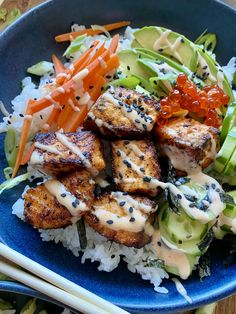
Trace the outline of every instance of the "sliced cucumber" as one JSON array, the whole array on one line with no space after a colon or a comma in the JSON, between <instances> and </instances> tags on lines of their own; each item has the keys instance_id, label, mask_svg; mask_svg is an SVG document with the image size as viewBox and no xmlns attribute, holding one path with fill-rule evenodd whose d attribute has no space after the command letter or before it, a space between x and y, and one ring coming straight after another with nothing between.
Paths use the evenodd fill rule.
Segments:
<instances>
[{"instance_id":1,"label":"sliced cucumber","mask_svg":"<svg viewBox=\"0 0 236 314\"><path fill-rule=\"evenodd\" d=\"M230 160L230 159L233 154L236 147L236 127L233 127L228 134L221 149L218 153L214 164L215 169L218 173L222 173L224 170L227 164Z\"/></svg>"},{"instance_id":2,"label":"sliced cucumber","mask_svg":"<svg viewBox=\"0 0 236 314\"><path fill-rule=\"evenodd\" d=\"M15 130L13 129L9 129L6 134L4 142L4 148L6 159L8 163L9 167L14 167L16 160L18 151L17 142L17 135Z\"/></svg>"},{"instance_id":3,"label":"sliced cucumber","mask_svg":"<svg viewBox=\"0 0 236 314\"><path fill-rule=\"evenodd\" d=\"M64 56L68 57L70 55L80 50L80 49L83 44L86 37L86 35L81 35L77 37L70 43L70 44L66 50L63 55Z\"/></svg>"},{"instance_id":4,"label":"sliced cucumber","mask_svg":"<svg viewBox=\"0 0 236 314\"><path fill-rule=\"evenodd\" d=\"M225 139L231 128L235 125L236 117L236 102L232 102L228 107L226 113L226 114L223 121L221 131L221 142L223 143Z\"/></svg>"},{"instance_id":5,"label":"sliced cucumber","mask_svg":"<svg viewBox=\"0 0 236 314\"><path fill-rule=\"evenodd\" d=\"M196 263L196 256L185 254L189 262L190 270L189 276L190 276ZM180 273L178 268L177 267L173 267L166 265L165 264L165 268L167 272L175 275L180 276Z\"/></svg>"},{"instance_id":6,"label":"sliced cucumber","mask_svg":"<svg viewBox=\"0 0 236 314\"><path fill-rule=\"evenodd\" d=\"M183 210L181 210L179 215L173 212L166 206L161 209L159 217L159 224L160 228L161 236L165 244L170 247L170 244L177 249L182 251L187 254L195 256L201 255L202 253L198 246L207 233L209 228L209 224L201 224L198 220L193 220L187 216Z\"/></svg>"},{"instance_id":7,"label":"sliced cucumber","mask_svg":"<svg viewBox=\"0 0 236 314\"><path fill-rule=\"evenodd\" d=\"M54 71L53 63L46 61L42 61L28 68L27 71L29 73L38 76L42 76L46 74Z\"/></svg>"}]
</instances>

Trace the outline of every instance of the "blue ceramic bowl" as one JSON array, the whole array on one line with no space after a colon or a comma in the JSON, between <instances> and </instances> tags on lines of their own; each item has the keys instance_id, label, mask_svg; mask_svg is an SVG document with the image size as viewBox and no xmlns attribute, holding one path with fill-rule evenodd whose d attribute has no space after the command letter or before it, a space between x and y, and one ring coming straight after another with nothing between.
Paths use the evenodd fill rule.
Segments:
<instances>
[{"instance_id":1,"label":"blue ceramic bowl","mask_svg":"<svg viewBox=\"0 0 236 314\"><path fill-rule=\"evenodd\" d=\"M131 20L133 26L160 25L171 28L193 39L207 29L218 34L217 56L219 63L224 64L235 54L236 14L234 10L218 1L192 0L152 0L146 1L116 0L51 0L39 6L25 15L0 35L0 98L10 110L10 100L20 92L20 81L25 75L25 69L40 60L49 59L53 51L59 55L66 47L62 44L56 44L53 38L57 34L68 32L72 21L82 24L102 24L122 20ZM23 184L1 195L0 206L0 239L14 249L104 298L134 313L172 313L198 307L225 297L236 292L236 269L235 265L225 268L223 264L224 248L220 243L216 243L211 249L212 263L212 275L201 282L196 273L184 284L193 302L190 306L177 292L172 282L167 280L164 284L169 290L169 294L163 295L155 293L152 286L138 276L127 271L125 264L121 264L116 270L111 273L97 272L97 265L92 263L80 264L80 260L58 245L42 242L37 231L22 222L11 214L11 205L20 195L23 189ZM0 289L10 289L22 293L38 295L31 290L20 285L1 282ZM0 140L0 172L5 167L2 136ZM1 182L4 177L0 177Z\"/></svg>"}]
</instances>

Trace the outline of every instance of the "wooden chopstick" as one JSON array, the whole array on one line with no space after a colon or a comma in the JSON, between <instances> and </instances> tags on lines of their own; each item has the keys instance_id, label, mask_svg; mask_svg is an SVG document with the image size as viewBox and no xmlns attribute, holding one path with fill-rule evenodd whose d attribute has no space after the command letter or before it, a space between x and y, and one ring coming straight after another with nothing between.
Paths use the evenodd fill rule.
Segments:
<instances>
[{"instance_id":1,"label":"wooden chopstick","mask_svg":"<svg viewBox=\"0 0 236 314\"><path fill-rule=\"evenodd\" d=\"M50 270L36 262L12 249L0 242L0 255L20 266L24 268L28 271L34 274L55 286L49 285L56 289L62 290L69 295L76 297L78 304L78 299L82 300L88 305L93 306L99 309L99 314L105 313L116 314L128 314L128 312L118 307L96 295L80 286L72 282ZM43 290L39 290L36 285L35 287L31 287L45 294L49 295L47 289ZM70 306L81 311L82 310L70 305ZM25 272L24 273L35 278L35 277ZM59 301L66 304L66 302L62 300ZM89 314L90 313L96 313L90 310ZM24 277L22 273L21 279ZM15 279L20 281L18 278L13 278ZM11 276L12 278L11 274L5 274ZM58 299L57 297L51 297ZM21 280L23 283L27 284Z\"/></svg>"},{"instance_id":2,"label":"wooden chopstick","mask_svg":"<svg viewBox=\"0 0 236 314\"><path fill-rule=\"evenodd\" d=\"M7 262L0 261L0 272L28 286L42 293L47 295L52 298L57 300L66 305L83 313L88 314L94 313L99 314L105 314L110 313L103 310L99 307L75 296L59 288L54 286L47 282L33 275L13 266L6 263Z\"/></svg>"}]
</instances>

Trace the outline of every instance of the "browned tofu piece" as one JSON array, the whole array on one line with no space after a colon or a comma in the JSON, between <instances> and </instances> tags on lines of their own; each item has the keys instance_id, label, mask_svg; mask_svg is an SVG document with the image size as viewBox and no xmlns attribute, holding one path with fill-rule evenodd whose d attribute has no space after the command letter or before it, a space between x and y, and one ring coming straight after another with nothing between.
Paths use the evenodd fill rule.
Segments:
<instances>
[{"instance_id":1,"label":"browned tofu piece","mask_svg":"<svg viewBox=\"0 0 236 314\"><path fill-rule=\"evenodd\" d=\"M103 150L102 145L98 137L93 133L89 131L80 131L82 132L70 133L39 133L36 135L34 143L35 147L30 160L30 165L35 168L47 173L54 175L67 172L78 169L87 168L88 171L95 175L105 168L105 161L103 155Z\"/></svg>"},{"instance_id":2,"label":"browned tofu piece","mask_svg":"<svg viewBox=\"0 0 236 314\"><path fill-rule=\"evenodd\" d=\"M152 196L156 195L158 191L158 187L151 187L149 182L145 181L145 176L150 176L157 179L160 179L160 169L158 161L157 154L154 144L149 140L118 140L111 143L113 166L114 180L119 190L124 191L131 193L140 193Z\"/></svg>"},{"instance_id":3,"label":"browned tofu piece","mask_svg":"<svg viewBox=\"0 0 236 314\"><path fill-rule=\"evenodd\" d=\"M28 189L24 196L24 217L26 222L32 225L36 228L49 229L61 228L71 224L91 209L93 198L94 182L91 178L89 172L85 170L74 171L61 178L58 180L50 180L33 188ZM51 190L53 186L52 183L56 183L62 184L63 189L58 188L56 184L56 194L52 194ZM66 206L62 203L66 201ZM72 212L70 208L72 208Z\"/></svg>"},{"instance_id":4,"label":"browned tofu piece","mask_svg":"<svg viewBox=\"0 0 236 314\"><path fill-rule=\"evenodd\" d=\"M186 172L193 171L199 167L205 168L212 163L220 147L219 131L215 128L201 123L190 118L171 119L168 123L157 130L160 152L169 158L175 169Z\"/></svg>"},{"instance_id":5,"label":"browned tofu piece","mask_svg":"<svg viewBox=\"0 0 236 314\"><path fill-rule=\"evenodd\" d=\"M100 96L96 103L91 108L84 123L85 129L99 132L108 137L139 137L151 131L157 119L159 110L159 103L152 98L144 95L135 91L119 87L115 89L114 88L107 90L104 94Z\"/></svg>"},{"instance_id":6,"label":"browned tofu piece","mask_svg":"<svg viewBox=\"0 0 236 314\"><path fill-rule=\"evenodd\" d=\"M153 218L152 213L156 211L157 207L155 203L149 199L145 197L130 195L128 193L120 192L112 192L95 200L93 206L93 211L88 213L84 217L85 221L96 231L110 240L114 241L127 246L132 247L140 248L150 242L151 236L148 232L148 225L152 222Z\"/></svg>"}]
</instances>

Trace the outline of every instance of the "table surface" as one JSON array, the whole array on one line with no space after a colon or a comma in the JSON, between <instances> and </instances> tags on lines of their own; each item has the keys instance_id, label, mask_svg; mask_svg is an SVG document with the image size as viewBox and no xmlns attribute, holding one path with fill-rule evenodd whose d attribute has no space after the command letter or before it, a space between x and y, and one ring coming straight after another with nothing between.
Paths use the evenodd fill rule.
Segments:
<instances>
[{"instance_id":1,"label":"table surface","mask_svg":"<svg viewBox=\"0 0 236 314\"><path fill-rule=\"evenodd\" d=\"M16 7L17 7L22 11L20 12L24 12L38 4L44 1L45 0L3 0L2 6L1 4L2 0L0 0L0 6L5 7L9 9ZM216 309L214 314L236 314L236 295L228 298L219 302ZM231 5L236 7L236 0L226 0L224 1L228 3ZM181 313L184 314L190 314L194 312L190 311L188 312Z\"/></svg>"}]
</instances>

